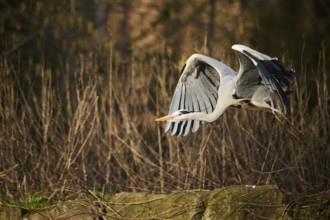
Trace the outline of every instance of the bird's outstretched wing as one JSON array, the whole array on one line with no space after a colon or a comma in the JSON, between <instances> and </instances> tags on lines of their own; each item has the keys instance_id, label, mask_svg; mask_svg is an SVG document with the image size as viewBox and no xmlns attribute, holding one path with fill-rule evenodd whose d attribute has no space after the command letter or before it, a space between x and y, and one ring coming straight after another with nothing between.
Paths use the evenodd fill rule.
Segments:
<instances>
[{"instance_id":1,"label":"bird's outstretched wing","mask_svg":"<svg viewBox=\"0 0 330 220\"><path fill-rule=\"evenodd\" d=\"M186 62L181 72L181 76L175 90L169 110L169 114L182 109L192 112L200 112L211 113L216 106L218 99L218 90L220 85L221 71L217 68L220 62L212 58L198 54L193 54ZM190 129L194 132L196 132L200 125L201 121L195 120L187 120L189 121L172 122L168 121L166 122L165 131L166 132L171 128L172 135L187 135Z\"/></svg>"},{"instance_id":2,"label":"bird's outstretched wing","mask_svg":"<svg viewBox=\"0 0 330 220\"><path fill-rule=\"evenodd\" d=\"M242 97L248 97L252 95L259 84L268 87L271 91L275 91L279 97L281 101L283 108L284 112L286 112L289 106L288 100L285 93L293 79L295 74L294 70L290 69L278 61L277 58L272 58L268 56L243 45L238 45L238 44L231 47L236 51L240 64L240 69L237 77L235 95Z\"/></svg>"}]
</instances>

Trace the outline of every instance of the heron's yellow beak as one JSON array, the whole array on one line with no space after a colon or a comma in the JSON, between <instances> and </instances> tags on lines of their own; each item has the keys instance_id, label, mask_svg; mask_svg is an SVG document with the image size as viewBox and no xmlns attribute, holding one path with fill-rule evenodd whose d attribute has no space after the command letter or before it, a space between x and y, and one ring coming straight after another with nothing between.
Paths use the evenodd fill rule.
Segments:
<instances>
[{"instance_id":1,"label":"heron's yellow beak","mask_svg":"<svg viewBox=\"0 0 330 220\"><path fill-rule=\"evenodd\" d=\"M163 121L165 121L173 119L177 116L175 115L169 115L155 119L156 122Z\"/></svg>"}]
</instances>

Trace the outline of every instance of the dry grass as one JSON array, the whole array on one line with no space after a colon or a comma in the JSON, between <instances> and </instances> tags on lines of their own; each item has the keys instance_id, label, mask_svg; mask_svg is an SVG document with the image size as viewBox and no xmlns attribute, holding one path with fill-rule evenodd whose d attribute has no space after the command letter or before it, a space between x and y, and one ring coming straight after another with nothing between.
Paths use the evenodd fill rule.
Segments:
<instances>
[{"instance_id":1,"label":"dry grass","mask_svg":"<svg viewBox=\"0 0 330 220\"><path fill-rule=\"evenodd\" d=\"M329 115L329 97L327 73L325 66L325 52L320 53L319 64L313 67L305 66L302 58L291 98L291 110L286 119L277 120L270 112L230 109L216 122L204 125L196 134L178 138L163 133L164 124L156 124L153 119L167 112L180 67L169 60L165 54L150 56L138 54L125 63L118 62L111 50L105 57L81 56L78 62L64 63L58 71L41 65L29 67L12 63L4 57L0 62L0 195L4 198L23 197L32 191L45 192L51 196L96 187L101 191L112 193L123 191L143 191L164 192L194 189L213 189L231 185L264 184L276 184L287 196L329 189L330 168L329 159L330 154L329 141L330 120Z\"/></svg>"}]
</instances>

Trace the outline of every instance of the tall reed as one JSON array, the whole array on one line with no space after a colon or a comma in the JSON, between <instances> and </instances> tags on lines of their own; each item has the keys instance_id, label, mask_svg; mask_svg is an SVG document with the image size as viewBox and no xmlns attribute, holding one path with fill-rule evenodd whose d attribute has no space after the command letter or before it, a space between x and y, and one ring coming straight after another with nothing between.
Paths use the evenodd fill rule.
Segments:
<instances>
[{"instance_id":1,"label":"tall reed","mask_svg":"<svg viewBox=\"0 0 330 220\"><path fill-rule=\"evenodd\" d=\"M330 168L329 159L330 152L329 143L330 120L329 115L329 91L327 73L325 66L326 51L321 50L318 65L310 67L301 62L290 98L291 106L287 119L274 117L271 113L262 110L254 111L230 108L217 122L203 125L197 133L182 137L174 137L163 133L164 125L155 123L155 118L166 113L179 75L180 65L173 63L163 51L153 56L135 51L130 59L124 63L117 59L112 50L104 55L82 55L73 62L63 62L60 68L53 69L44 65L30 66L26 67L11 63L7 58L1 58L0 66L0 195L5 198L25 196L29 191L44 191L50 194L73 192L96 187L110 193L125 191L143 191L164 192L197 189L211 189L234 185L251 185L276 184L287 195L319 191L329 189Z\"/></svg>"}]
</instances>

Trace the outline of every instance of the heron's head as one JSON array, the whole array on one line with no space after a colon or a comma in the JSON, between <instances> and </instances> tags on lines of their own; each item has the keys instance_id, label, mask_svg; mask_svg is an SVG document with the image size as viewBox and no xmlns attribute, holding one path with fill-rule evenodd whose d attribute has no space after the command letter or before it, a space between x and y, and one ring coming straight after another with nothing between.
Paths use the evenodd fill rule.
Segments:
<instances>
[{"instance_id":1,"label":"heron's head","mask_svg":"<svg viewBox=\"0 0 330 220\"><path fill-rule=\"evenodd\" d=\"M161 121L180 121L189 120L186 118L187 114L188 114L192 113L186 110L179 110L177 111L176 111L169 115L159 118L158 118L154 120L158 122Z\"/></svg>"}]
</instances>

